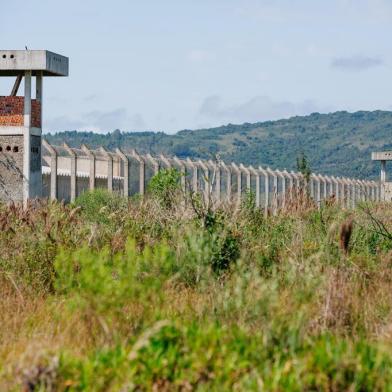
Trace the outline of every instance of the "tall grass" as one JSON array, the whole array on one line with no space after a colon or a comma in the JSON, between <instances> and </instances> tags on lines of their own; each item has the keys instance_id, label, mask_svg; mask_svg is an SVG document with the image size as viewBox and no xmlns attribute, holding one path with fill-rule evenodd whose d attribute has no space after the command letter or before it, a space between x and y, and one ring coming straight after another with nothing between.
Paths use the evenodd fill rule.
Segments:
<instances>
[{"instance_id":1,"label":"tall grass","mask_svg":"<svg viewBox=\"0 0 392 392\"><path fill-rule=\"evenodd\" d=\"M304 390L392 390L392 358L390 340L392 336L392 285L391 240L374 226L374 219L381 222L386 231L392 228L392 216L389 205L373 205L350 212L330 203L319 210L301 194L296 202L294 196L279 215L266 217L249 203L208 206L208 211L199 203L196 210L183 193L172 188L166 193L163 179L159 179L157 188L143 199L131 199L127 201L103 191L84 194L73 206L56 203L35 204L26 209L13 205L0 207L1 243L0 267L1 313L0 336L0 390L97 391L145 391Z\"/></svg>"}]
</instances>

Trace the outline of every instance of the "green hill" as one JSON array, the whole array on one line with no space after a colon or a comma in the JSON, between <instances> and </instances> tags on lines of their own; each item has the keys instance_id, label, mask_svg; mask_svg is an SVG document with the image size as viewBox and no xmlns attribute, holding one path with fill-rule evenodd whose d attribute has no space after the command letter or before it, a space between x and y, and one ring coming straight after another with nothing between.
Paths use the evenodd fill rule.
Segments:
<instances>
[{"instance_id":1,"label":"green hill","mask_svg":"<svg viewBox=\"0 0 392 392\"><path fill-rule=\"evenodd\" d=\"M107 134L88 132L65 131L44 136L54 145L65 141L72 146L79 146L82 142L92 147L104 146L110 149L121 147L126 151L135 147L139 152L164 153L181 157L202 158L210 158L218 153L225 162L233 161L247 164L269 166L273 168L296 169L296 157L303 152L308 156L313 171L333 175L352 176L364 178L377 178L379 169L377 163L373 163L370 158L371 152L377 150L392 149L392 111L377 111L371 112L361 111L356 113L340 112L325 114L314 113L308 116L299 116L281 120L239 125L231 124L215 128L195 130L183 130L171 136L162 132L122 132L118 130Z\"/></svg>"}]
</instances>

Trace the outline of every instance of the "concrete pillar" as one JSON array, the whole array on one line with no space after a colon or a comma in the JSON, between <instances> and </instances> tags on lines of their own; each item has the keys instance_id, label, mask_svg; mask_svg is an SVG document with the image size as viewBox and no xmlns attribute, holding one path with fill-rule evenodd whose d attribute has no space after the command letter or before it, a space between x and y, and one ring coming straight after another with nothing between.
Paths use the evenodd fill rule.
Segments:
<instances>
[{"instance_id":1,"label":"concrete pillar","mask_svg":"<svg viewBox=\"0 0 392 392\"><path fill-rule=\"evenodd\" d=\"M120 159L123 163L123 196L127 198L129 197L130 193L130 186L129 165L129 159L125 153L119 148L116 148L116 152Z\"/></svg>"},{"instance_id":2,"label":"concrete pillar","mask_svg":"<svg viewBox=\"0 0 392 392\"><path fill-rule=\"evenodd\" d=\"M340 195L339 190L339 182L338 178L337 178L333 176L331 178L334 184L335 188L335 199L338 204L339 202Z\"/></svg>"},{"instance_id":3,"label":"concrete pillar","mask_svg":"<svg viewBox=\"0 0 392 392\"><path fill-rule=\"evenodd\" d=\"M87 146L83 144L80 148L88 155L89 159L89 190L91 191L95 189L96 171L96 159L95 155Z\"/></svg>"},{"instance_id":4,"label":"concrete pillar","mask_svg":"<svg viewBox=\"0 0 392 392\"><path fill-rule=\"evenodd\" d=\"M183 161L180 160L176 157L174 157L173 160L180 168L181 176L181 186L184 193L185 195L186 189L186 166Z\"/></svg>"},{"instance_id":5,"label":"concrete pillar","mask_svg":"<svg viewBox=\"0 0 392 392\"><path fill-rule=\"evenodd\" d=\"M137 160L139 164L139 194L144 197L145 191L145 160L135 149L131 151L131 156L132 154L133 158Z\"/></svg>"},{"instance_id":6,"label":"concrete pillar","mask_svg":"<svg viewBox=\"0 0 392 392\"><path fill-rule=\"evenodd\" d=\"M31 149L30 133L31 121L31 81L32 71L25 71L24 92L24 143L23 166L23 201L25 206L30 196L30 171Z\"/></svg>"},{"instance_id":7,"label":"concrete pillar","mask_svg":"<svg viewBox=\"0 0 392 392\"><path fill-rule=\"evenodd\" d=\"M215 184L214 196L216 201L219 202L221 201L221 168L219 162L215 162L209 159L208 163L210 167L213 171L213 180L211 185L214 186Z\"/></svg>"},{"instance_id":8,"label":"concrete pillar","mask_svg":"<svg viewBox=\"0 0 392 392\"><path fill-rule=\"evenodd\" d=\"M232 175L231 168L224 163L222 162L221 164L223 168L226 173L226 198L229 203L231 201L231 197L232 179Z\"/></svg>"},{"instance_id":9,"label":"concrete pillar","mask_svg":"<svg viewBox=\"0 0 392 392\"><path fill-rule=\"evenodd\" d=\"M192 160L188 158L186 162L187 162L187 165L191 168L192 172L192 191L196 193L198 192L198 167Z\"/></svg>"},{"instance_id":10,"label":"concrete pillar","mask_svg":"<svg viewBox=\"0 0 392 392\"><path fill-rule=\"evenodd\" d=\"M236 164L234 163L231 164L233 170L237 175L237 203L240 204L242 195L242 174L240 170Z\"/></svg>"},{"instance_id":11,"label":"concrete pillar","mask_svg":"<svg viewBox=\"0 0 392 392\"><path fill-rule=\"evenodd\" d=\"M246 176L246 188L249 193L251 190L251 173L249 169L247 168L242 164L240 164L239 170L240 168L241 172L244 172Z\"/></svg>"},{"instance_id":12,"label":"concrete pillar","mask_svg":"<svg viewBox=\"0 0 392 392\"><path fill-rule=\"evenodd\" d=\"M104 155L107 161L107 188L109 192L112 192L113 190L113 158L111 154L103 147L100 147L100 150Z\"/></svg>"},{"instance_id":13,"label":"concrete pillar","mask_svg":"<svg viewBox=\"0 0 392 392\"><path fill-rule=\"evenodd\" d=\"M151 163L153 167L153 171L154 175L158 174L158 173L160 169L158 160L151 156L151 154L147 154L146 157L149 162L151 162Z\"/></svg>"},{"instance_id":14,"label":"concrete pillar","mask_svg":"<svg viewBox=\"0 0 392 392\"><path fill-rule=\"evenodd\" d=\"M320 181L321 179L322 187L322 201L323 199L324 203L328 196L327 193L327 182L325 177L321 175L319 175Z\"/></svg>"},{"instance_id":15,"label":"concrete pillar","mask_svg":"<svg viewBox=\"0 0 392 392\"><path fill-rule=\"evenodd\" d=\"M315 179L313 173L310 178L309 184L310 186L310 194L311 198L317 202L315 194Z\"/></svg>"},{"instance_id":16,"label":"concrete pillar","mask_svg":"<svg viewBox=\"0 0 392 392\"><path fill-rule=\"evenodd\" d=\"M281 190L281 207L284 208L286 203L286 179L282 172L280 170L276 170L277 175L281 180L282 185ZM278 187L277 188L278 190Z\"/></svg>"},{"instance_id":17,"label":"concrete pillar","mask_svg":"<svg viewBox=\"0 0 392 392\"><path fill-rule=\"evenodd\" d=\"M255 193L255 204L256 208L260 208L261 201L260 198L260 173L251 166L250 165L249 169L251 173L255 176L255 188L256 186Z\"/></svg>"},{"instance_id":18,"label":"concrete pillar","mask_svg":"<svg viewBox=\"0 0 392 392\"><path fill-rule=\"evenodd\" d=\"M164 164L167 169L170 169L172 166L170 160L162 154L160 154L159 158L162 163Z\"/></svg>"},{"instance_id":19,"label":"concrete pillar","mask_svg":"<svg viewBox=\"0 0 392 392\"><path fill-rule=\"evenodd\" d=\"M274 215L276 215L278 210L278 178L277 173L269 168L267 169L270 175L272 176L273 187L272 189L273 193L272 206L272 211Z\"/></svg>"},{"instance_id":20,"label":"concrete pillar","mask_svg":"<svg viewBox=\"0 0 392 392\"><path fill-rule=\"evenodd\" d=\"M76 195L77 189L77 160L76 153L65 143L64 142L64 147L67 151L70 156L71 163L70 178L70 201L73 202L75 201L77 194Z\"/></svg>"},{"instance_id":21,"label":"concrete pillar","mask_svg":"<svg viewBox=\"0 0 392 392\"><path fill-rule=\"evenodd\" d=\"M210 198L211 190L210 186L211 186L210 182L209 171L208 167L203 161L199 160L198 161L196 165L197 165L201 168L203 173L204 187L204 197L206 202L211 199Z\"/></svg>"},{"instance_id":22,"label":"concrete pillar","mask_svg":"<svg viewBox=\"0 0 392 392\"><path fill-rule=\"evenodd\" d=\"M40 120L41 128L42 128L43 108L42 101L43 103L43 74L41 70L37 75L36 78L36 101L40 103Z\"/></svg>"},{"instance_id":23,"label":"concrete pillar","mask_svg":"<svg viewBox=\"0 0 392 392\"><path fill-rule=\"evenodd\" d=\"M315 175L314 175L313 179L314 178L316 185L316 201L318 208L321 208L321 180L319 176Z\"/></svg>"},{"instance_id":24,"label":"concrete pillar","mask_svg":"<svg viewBox=\"0 0 392 392\"><path fill-rule=\"evenodd\" d=\"M44 139L43 138L42 143L43 145L49 153L50 155L50 167L51 171L50 178L50 191L49 195L51 200L56 200L57 198L57 151Z\"/></svg>"},{"instance_id":25,"label":"concrete pillar","mask_svg":"<svg viewBox=\"0 0 392 392\"><path fill-rule=\"evenodd\" d=\"M260 165L259 167L259 171L263 174L264 178L264 190L265 194L264 207L265 216L269 215L268 214L269 204L269 195L270 191L269 186L269 174L267 170L264 170Z\"/></svg>"}]
</instances>

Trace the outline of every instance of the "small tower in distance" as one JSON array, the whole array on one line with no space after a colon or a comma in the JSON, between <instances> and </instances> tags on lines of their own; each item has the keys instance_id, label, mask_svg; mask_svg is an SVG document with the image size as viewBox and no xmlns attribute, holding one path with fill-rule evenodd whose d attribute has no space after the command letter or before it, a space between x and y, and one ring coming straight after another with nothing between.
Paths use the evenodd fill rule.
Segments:
<instances>
[{"instance_id":1,"label":"small tower in distance","mask_svg":"<svg viewBox=\"0 0 392 392\"><path fill-rule=\"evenodd\" d=\"M392 161L392 151L386 151L382 152L372 152L372 161L380 161L381 163L380 180L380 184L381 200L386 201L392 201L392 181L387 181L386 164L387 161Z\"/></svg>"},{"instance_id":2,"label":"small tower in distance","mask_svg":"<svg viewBox=\"0 0 392 392\"><path fill-rule=\"evenodd\" d=\"M0 77L16 77L12 90L8 96L0 96L0 200L6 202L12 201L25 203L30 199L42 196L42 173L41 150L43 87L43 77L50 76L68 76L69 68L68 58L45 50L0 50ZM18 96L18 90L24 78L24 96ZM32 100L32 80L35 76L36 81L35 96Z\"/></svg>"}]
</instances>

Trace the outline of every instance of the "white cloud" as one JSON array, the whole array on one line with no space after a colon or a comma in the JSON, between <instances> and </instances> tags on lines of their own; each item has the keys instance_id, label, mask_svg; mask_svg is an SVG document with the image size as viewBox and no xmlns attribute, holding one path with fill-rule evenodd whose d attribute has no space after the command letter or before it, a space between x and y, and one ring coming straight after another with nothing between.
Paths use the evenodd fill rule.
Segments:
<instances>
[{"instance_id":1,"label":"white cloud","mask_svg":"<svg viewBox=\"0 0 392 392\"><path fill-rule=\"evenodd\" d=\"M225 123L233 123L254 122L279 119L297 115L304 115L319 111L328 111L332 108L321 107L311 100L307 100L297 103L286 101L274 101L270 98L266 96L256 96L243 103L231 104L225 104L220 96L215 95L206 98L200 108L199 113L200 121L213 120Z\"/></svg>"},{"instance_id":2,"label":"white cloud","mask_svg":"<svg viewBox=\"0 0 392 392\"><path fill-rule=\"evenodd\" d=\"M61 116L52 118L45 122L45 130L51 131L70 130L86 130L98 132L105 132L117 129L127 130L132 131L145 130L146 126L145 122L141 114L137 113L130 116L125 108L119 108L109 111L103 111L97 110L81 114L75 117L69 116Z\"/></svg>"},{"instance_id":3,"label":"white cloud","mask_svg":"<svg viewBox=\"0 0 392 392\"><path fill-rule=\"evenodd\" d=\"M211 53L209 51L198 49L191 49L187 54L187 60L193 63L202 63L209 60L213 57Z\"/></svg>"},{"instance_id":4,"label":"white cloud","mask_svg":"<svg viewBox=\"0 0 392 392\"><path fill-rule=\"evenodd\" d=\"M377 57L372 57L360 55L356 55L349 57L339 57L332 60L331 67L333 68L345 71L357 72L367 70L372 68L377 67L383 64L383 60Z\"/></svg>"}]
</instances>

